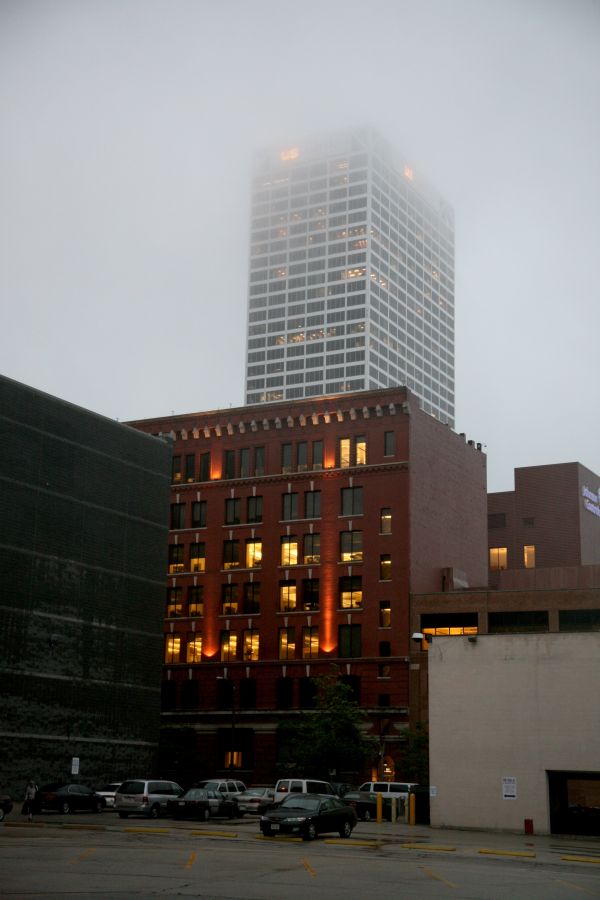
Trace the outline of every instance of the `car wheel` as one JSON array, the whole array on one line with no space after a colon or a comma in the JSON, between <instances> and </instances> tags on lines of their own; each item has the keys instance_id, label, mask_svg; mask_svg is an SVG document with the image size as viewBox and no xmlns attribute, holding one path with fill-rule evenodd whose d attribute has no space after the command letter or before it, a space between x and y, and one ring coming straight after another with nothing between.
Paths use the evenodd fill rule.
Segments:
<instances>
[{"instance_id":1,"label":"car wheel","mask_svg":"<svg viewBox=\"0 0 600 900\"><path fill-rule=\"evenodd\" d=\"M316 827L313 821L309 821L306 827L303 837L304 840L309 841L315 840L317 833Z\"/></svg>"},{"instance_id":2,"label":"car wheel","mask_svg":"<svg viewBox=\"0 0 600 900\"><path fill-rule=\"evenodd\" d=\"M352 832L352 826L349 821L345 821L340 829L339 834L341 838L349 838Z\"/></svg>"},{"instance_id":3,"label":"car wheel","mask_svg":"<svg viewBox=\"0 0 600 900\"><path fill-rule=\"evenodd\" d=\"M364 811L363 817L363 821L367 822L371 821L372 815L371 817L371 813L368 809Z\"/></svg>"},{"instance_id":4,"label":"car wheel","mask_svg":"<svg viewBox=\"0 0 600 900\"><path fill-rule=\"evenodd\" d=\"M208 808L204 808L206 809L203 809L201 815L201 819L205 822L209 820L210 812Z\"/></svg>"},{"instance_id":5,"label":"car wheel","mask_svg":"<svg viewBox=\"0 0 600 900\"><path fill-rule=\"evenodd\" d=\"M149 814L150 818L156 819L159 818L160 812L160 808L158 804L155 804L151 806Z\"/></svg>"},{"instance_id":6,"label":"car wheel","mask_svg":"<svg viewBox=\"0 0 600 900\"><path fill-rule=\"evenodd\" d=\"M71 808L69 802L65 801L64 801L62 802L61 802L59 810L62 814L67 815L71 812Z\"/></svg>"},{"instance_id":7,"label":"car wheel","mask_svg":"<svg viewBox=\"0 0 600 900\"><path fill-rule=\"evenodd\" d=\"M0 807L0 822L4 820L5 816L5 812L3 808Z\"/></svg>"},{"instance_id":8,"label":"car wheel","mask_svg":"<svg viewBox=\"0 0 600 900\"><path fill-rule=\"evenodd\" d=\"M128 813L124 812L118 812L118 814L121 819L125 819L128 818Z\"/></svg>"}]
</instances>

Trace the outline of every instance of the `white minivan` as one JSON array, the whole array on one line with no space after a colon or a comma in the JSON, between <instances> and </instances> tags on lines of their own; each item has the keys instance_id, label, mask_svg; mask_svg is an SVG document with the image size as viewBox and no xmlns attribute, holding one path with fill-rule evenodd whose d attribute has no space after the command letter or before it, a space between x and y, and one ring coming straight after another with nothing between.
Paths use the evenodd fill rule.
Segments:
<instances>
[{"instance_id":1,"label":"white minivan","mask_svg":"<svg viewBox=\"0 0 600 900\"><path fill-rule=\"evenodd\" d=\"M324 794L336 796L333 788L331 784L327 782L314 779L290 778L284 778L278 780L275 787L274 803L280 803L288 794L299 793L303 794L308 793Z\"/></svg>"},{"instance_id":2,"label":"white minivan","mask_svg":"<svg viewBox=\"0 0 600 900\"><path fill-rule=\"evenodd\" d=\"M385 782L379 782L372 781L361 784L358 790L362 792L377 793L382 793L384 798L390 798L394 797L406 800L410 792L419 785L415 783Z\"/></svg>"}]
</instances>

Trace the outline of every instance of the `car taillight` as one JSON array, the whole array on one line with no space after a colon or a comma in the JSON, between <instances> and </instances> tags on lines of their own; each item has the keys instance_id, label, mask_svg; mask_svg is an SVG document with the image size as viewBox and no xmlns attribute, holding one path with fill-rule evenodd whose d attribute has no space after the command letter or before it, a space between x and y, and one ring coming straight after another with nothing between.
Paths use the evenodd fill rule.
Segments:
<instances>
[{"instance_id":1,"label":"car taillight","mask_svg":"<svg viewBox=\"0 0 600 900\"><path fill-rule=\"evenodd\" d=\"M57 798L56 794L52 793L49 793L45 795L46 800L52 800L57 799Z\"/></svg>"},{"instance_id":2,"label":"car taillight","mask_svg":"<svg viewBox=\"0 0 600 900\"><path fill-rule=\"evenodd\" d=\"M143 804L147 804L149 802L148 797L147 795L143 795L142 798L142 802Z\"/></svg>"}]
</instances>

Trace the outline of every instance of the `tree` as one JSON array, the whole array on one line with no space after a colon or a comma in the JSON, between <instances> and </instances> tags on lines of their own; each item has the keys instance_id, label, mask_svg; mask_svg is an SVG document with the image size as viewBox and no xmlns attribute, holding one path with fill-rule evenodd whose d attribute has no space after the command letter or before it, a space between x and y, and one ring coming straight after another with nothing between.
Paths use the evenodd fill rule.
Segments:
<instances>
[{"instance_id":1,"label":"tree","mask_svg":"<svg viewBox=\"0 0 600 900\"><path fill-rule=\"evenodd\" d=\"M362 734L361 726L364 716L358 705L352 698L352 689L339 679L336 668L330 675L315 677L316 691L316 710L304 711L299 719L287 719L281 722L278 728L280 747L280 768L290 774L295 773L327 779L335 772L340 778L341 773L355 773L360 771L366 759L372 759L377 753L376 741Z\"/></svg>"}]
</instances>

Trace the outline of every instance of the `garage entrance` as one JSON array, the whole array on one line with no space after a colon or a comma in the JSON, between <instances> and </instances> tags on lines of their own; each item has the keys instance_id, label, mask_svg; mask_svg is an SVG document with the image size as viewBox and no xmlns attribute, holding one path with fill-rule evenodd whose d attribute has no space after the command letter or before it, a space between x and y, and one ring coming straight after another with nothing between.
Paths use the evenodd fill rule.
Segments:
<instances>
[{"instance_id":1,"label":"garage entrance","mask_svg":"<svg viewBox=\"0 0 600 900\"><path fill-rule=\"evenodd\" d=\"M550 829L552 833L565 834L600 835L600 772L556 772L548 771L548 777L550 808Z\"/></svg>"}]
</instances>

